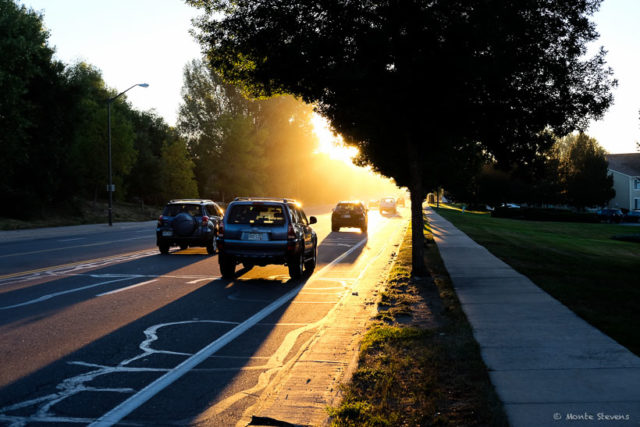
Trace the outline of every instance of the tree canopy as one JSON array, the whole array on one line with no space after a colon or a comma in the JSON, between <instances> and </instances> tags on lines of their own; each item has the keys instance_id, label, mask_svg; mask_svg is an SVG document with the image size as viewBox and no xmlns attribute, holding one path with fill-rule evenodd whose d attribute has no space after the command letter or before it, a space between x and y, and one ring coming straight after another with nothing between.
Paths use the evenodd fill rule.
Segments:
<instances>
[{"instance_id":1,"label":"tree canopy","mask_svg":"<svg viewBox=\"0 0 640 427\"><path fill-rule=\"evenodd\" d=\"M553 144L547 130L563 135L602 114L611 102L612 73L605 65L603 49L591 59L585 59L586 45L598 37L590 18L602 0L488 0L474 3L464 0L365 0L361 1L339 0L311 2L299 0L187 0L205 12L197 24L199 41L207 48L211 65L228 81L240 84L246 92L256 97L290 93L315 106L347 141L360 147L361 161L412 191L414 274L425 274L422 264L422 203L426 188L435 181L429 170L464 146L473 145L500 160L525 162L538 151Z\"/></svg>"}]
</instances>

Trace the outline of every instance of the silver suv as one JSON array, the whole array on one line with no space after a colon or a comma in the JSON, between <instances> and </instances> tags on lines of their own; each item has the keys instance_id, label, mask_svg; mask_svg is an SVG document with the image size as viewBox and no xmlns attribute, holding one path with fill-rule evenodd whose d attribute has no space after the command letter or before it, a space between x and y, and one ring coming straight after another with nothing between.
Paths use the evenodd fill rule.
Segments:
<instances>
[{"instance_id":1,"label":"silver suv","mask_svg":"<svg viewBox=\"0 0 640 427\"><path fill-rule=\"evenodd\" d=\"M242 263L244 267L249 269L256 265L263 266L270 264L287 264L290 277L297 280L305 274L310 276L316 266L317 250L317 235L310 225L318 222L314 216L307 218L299 203L291 199L261 198L237 198L228 205L218 236L219 263L222 276L229 279L234 277L237 264Z\"/></svg>"}]
</instances>

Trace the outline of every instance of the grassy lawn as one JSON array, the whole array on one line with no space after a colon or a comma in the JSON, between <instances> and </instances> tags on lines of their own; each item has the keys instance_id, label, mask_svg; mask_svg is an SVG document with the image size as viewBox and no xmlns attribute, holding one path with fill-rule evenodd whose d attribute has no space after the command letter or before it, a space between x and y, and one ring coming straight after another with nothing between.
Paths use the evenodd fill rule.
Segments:
<instances>
[{"instance_id":1,"label":"grassy lawn","mask_svg":"<svg viewBox=\"0 0 640 427\"><path fill-rule=\"evenodd\" d=\"M424 426L428 425L449 426L503 426L508 424L501 405L495 394L470 327L462 311L433 239L427 234L428 243L425 249L425 260L432 278L415 281L411 279L411 238L408 230L386 284L379 295L377 316L361 343L358 366L350 383L342 386L343 399L338 407L328 409L334 426Z\"/></svg>"},{"instance_id":2,"label":"grassy lawn","mask_svg":"<svg viewBox=\"0 0 640 427\"><path fill-rule=\"evenodd\" d=\"M640 243L613 240L611 236L640 233L640 228L620 225L606 224L543 222L493 218L485 213L465 212L441 205L436 211L470 237L517 270L593 325L640 356L640 263Z\"/></svg>"}]
</instances>

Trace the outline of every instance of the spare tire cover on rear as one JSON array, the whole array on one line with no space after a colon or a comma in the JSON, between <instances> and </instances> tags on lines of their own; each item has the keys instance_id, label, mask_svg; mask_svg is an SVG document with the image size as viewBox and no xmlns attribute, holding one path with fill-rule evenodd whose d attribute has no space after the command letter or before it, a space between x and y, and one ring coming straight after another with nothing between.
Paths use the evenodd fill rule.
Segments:
<instances>
[{"instance_id":1,"label":"spare tire cover on rear","mask_svg":"<svg viewBox=\"0 0 640 427\"><path fill-rule=\"evenodd\" d=\"M175 233L179 236L187 236L191 235L197 226L197 222L194 217L187 213L184 212L179 214L173 219L172 223L172 227Z\"/></svg>"}]
</instances>

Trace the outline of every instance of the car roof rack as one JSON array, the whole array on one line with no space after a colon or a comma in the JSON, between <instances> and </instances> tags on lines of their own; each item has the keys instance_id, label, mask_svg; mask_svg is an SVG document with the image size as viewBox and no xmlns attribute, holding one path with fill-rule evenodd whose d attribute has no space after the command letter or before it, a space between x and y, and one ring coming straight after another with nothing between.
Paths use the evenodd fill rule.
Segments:
<instances>
[{"instance_id":1,"label":"car roof rack","mask_svg":"<svg viewBox=\"0 0 640 427\"><path fill-rule=\"evenodd\" d=\"M211 202L211 200L209 199L173 199L168 202L169 203L188 202L193 202L204 203Z\"/></svg>"},{"instance_id":2,"label":"car roof rack","mask_svg":"<svg viewBox=\"0 0 640 427\"><path fill-rule=\"evenodd\" d=\"M297 203L297 201L293 199L287 198L264 197L237 197L233 200L236 201L271 201L289 203Z\"/></svg>"}]
</instances>

